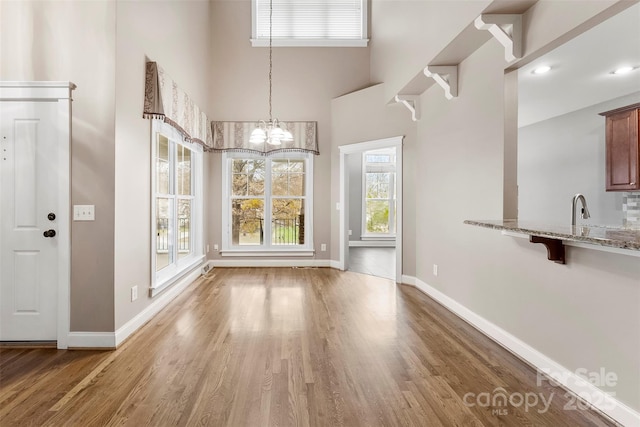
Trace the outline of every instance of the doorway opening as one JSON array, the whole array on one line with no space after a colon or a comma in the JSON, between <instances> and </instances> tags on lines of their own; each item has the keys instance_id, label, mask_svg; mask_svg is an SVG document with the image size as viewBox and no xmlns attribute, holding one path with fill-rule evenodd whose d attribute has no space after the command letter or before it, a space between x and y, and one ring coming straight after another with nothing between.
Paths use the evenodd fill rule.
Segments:
<instances>
[{"instance_id":1,"label":"doorway opening","mask_svg":"<svg viewBox=\"0 0 640 427\"><path fill-rule=\"evenodd\" d=\"M388 278L400 283L402 275L402 144L403 136L340 146L340 265L342 269Z\"/></svg>"}]
</instances>

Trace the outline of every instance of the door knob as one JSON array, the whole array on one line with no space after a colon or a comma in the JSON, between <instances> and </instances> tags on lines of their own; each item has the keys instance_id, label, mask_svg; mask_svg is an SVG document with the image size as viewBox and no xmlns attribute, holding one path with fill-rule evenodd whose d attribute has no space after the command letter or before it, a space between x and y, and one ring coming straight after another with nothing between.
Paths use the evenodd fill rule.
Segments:
<instances>
[{"instance_id":1,"label":"door knob","mask_svg":"<svg viewBox=\"0 0 640 427\"><path fill-rule=\"evenodd\" d=\"M47 216L47 218L51 221L55 220L56 216L54 213L49 213Z\"/></svg>"},{"instance_id":2,"label":"door knob","mask_svg":"<svg viewBox=\"0 0 640 427\"><path fill-rule=\"evenodd\" d=\"M55 236L56 235L56 231L52 229L49 230L45 231L44 230L43 236L49 238L51 238Z\"/></svg>"}]
</instances>

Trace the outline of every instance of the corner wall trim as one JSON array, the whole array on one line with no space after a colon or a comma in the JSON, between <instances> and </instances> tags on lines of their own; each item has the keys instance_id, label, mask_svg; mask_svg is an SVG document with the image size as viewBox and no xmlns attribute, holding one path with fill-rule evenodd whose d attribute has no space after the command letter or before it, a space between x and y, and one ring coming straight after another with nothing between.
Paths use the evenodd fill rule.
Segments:
<instances>
[{"instance_id":1,"label":"corner wall trim","mask_svg":"<svg viewBox=\"0 0 640 427\"><path fill-rule=\"evenodd\" d=\"M69 332L67 339L68 349L116 349L116 340L114 332Z\"/></svg>"},{"instance_id":2,"label":"corner wall trim","mask_svg":"<svg viewBox=\"0 0 640 427\"><path fill-rule=\"evenodd\" d=\"M402 284L403 284L415 287L416 285L416 278L412 276L404 275L402 275Z\"/></svg>"},{"instance_id":3,"label":"corner wall trim","mask_svg":"<svg viewBox=\"0 0 640 427\"><path fill-rule=\"evenodd\" d=\"M330 260L330 264L329 267L335 269L340 270L344 270L344 265L338 260Z\"/></svg>"},{"instance_id":4,"label":"corner wall trim","mask_svg":"<svg viewBox=\"0 0 640 427\"><path fill-rule=\"evenodd\" d=\"M557 382L569 391L583 399L595 408L623 425L640 425L640 414L579 376L519 339L466 307L445 294L417 278L402 275L403 283L407 285L413 286L442 305L450 311L474 327L504 348L540 371L547 373Z\"/></svg>"}]
</instances>

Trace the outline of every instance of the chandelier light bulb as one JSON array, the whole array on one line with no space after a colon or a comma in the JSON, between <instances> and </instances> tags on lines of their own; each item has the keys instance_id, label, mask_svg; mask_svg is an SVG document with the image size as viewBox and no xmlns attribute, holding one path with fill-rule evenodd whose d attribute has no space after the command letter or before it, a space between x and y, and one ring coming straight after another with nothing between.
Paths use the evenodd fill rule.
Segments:
<instances>
[{"instance_id":1,"label":"chandelier light bulb","mask_svg":"<svg viewBox=\"0 0 640 427\"><path fill-rule=\"evenodd\" d=\"M618 75L622 74L626 74L634 70L634 68L630 66L622 66L624 67L620 67L613 71L612 74Z\"/></svg>"},{"instance_id":2,"label":"chandelier light bulb","mask_svg":"<svg viewBox=\"0 0 640 427\"><path fill-rule=\"evenodd\" d=\"M259 144L264 143L267 138L267 134L262 128L258 127L252 131L250 138L250 143Z\"/></svg>"},{"instance_id":3,"label":"chandelier light bulb","mask_svg":"<svg viewBox=\"0 0 640 427\"><path fill-rule=\"evenodd\" d=\"M284 131L277 125L275 125L275 126L271 128L271 130L270 134L271 138L275 138L279 140L283 139L284 135Z\"/></svg>"}]
</instances>

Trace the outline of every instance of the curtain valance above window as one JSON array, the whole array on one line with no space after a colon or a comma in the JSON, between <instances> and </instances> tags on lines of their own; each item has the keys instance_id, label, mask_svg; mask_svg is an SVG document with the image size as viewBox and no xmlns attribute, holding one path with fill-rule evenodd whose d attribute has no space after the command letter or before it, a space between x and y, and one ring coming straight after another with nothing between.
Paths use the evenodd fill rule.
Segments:
<instances>
[{"instance_id":1,"label":"curtain valance above window","mask_svg":"<svg viewBox=\"0 0 640 427\"><path fill-rule=\"evenodd\" d=\"M287 142L283 141L280 145L271 145L265 142L260 144L250 143L249 140L252 132L259 124L259 122L232 122L212 121L213 139L213 151L222 152L226 151L231 152L251 152L266 155L283 152L303 152L319 154L317 138L317 122L313 121L307 122L279 122L282 127L287 129L293 135L293 141Z\"/></svg>"},{"instance_id":2,"label":"curtain valance above window","mask_svg":"<svg viewBox=\"0 0 640 427\"><path fill-rule=\"evenodd\" d=\"M145 94L143 118L160 119L174 127L183 134L185 140L201 144L209 151L213 146L213 141L210 124L206 115L177 84L156 62L146 62Z\"/></svg>"}]
</instances>

